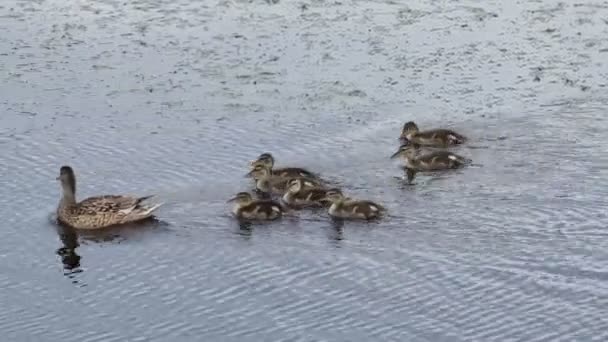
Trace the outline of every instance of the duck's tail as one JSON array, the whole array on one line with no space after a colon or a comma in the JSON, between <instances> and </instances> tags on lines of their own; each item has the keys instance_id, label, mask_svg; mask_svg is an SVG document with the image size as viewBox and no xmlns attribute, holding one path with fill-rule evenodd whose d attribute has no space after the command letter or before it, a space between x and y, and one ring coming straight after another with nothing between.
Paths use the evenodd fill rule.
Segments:
<instances>
[{"instance_id":1,"label":"duck's tail","mask_svg":"<svg viewBox=\"0 0 608 342\"><path fill-rule=\"evenodd\" d=\"M448 135L448 139L450 144L461 144L467 141L467 138L464 136L455 132L450 132Z\"/></svg>"},{"instance_id":2,"label":"duck's tail","mask_svg":"<svg viewBox=\"0 0 608 342\"><path fill-rule=\"evenodd\" d=\"M472 159L466 158L462 156L454 154L450 154L448 158L455 162L456 164L455 166L457 167L466 165L470 165L472 163Z\"/></svg>"},{"instance_id":3,"label":"duck's tail","mask_svg":"<svg viewBox=\"0 0 608 342\"><path fill-rule=\"evenodd\" d=\"M387 212L387 208L384 206L380 204L376 203L374 203L375 205L378 209L380 213L385 213Z\"/></svg>"},{"instance_id":4,"label":"duck's tail","mask_svg":"<svg viewBox=\"0 0 608 342\"><path fill-rule=\"evenodd\" d=\"M133 213L142 218L148 217L152 215L152 213L164 204L164 202L159 203L151 205L148 205L141 203L153 197L155 197L155 195L149 195L147 196L141 197L137 199L135 207L133 211Z\"/></svg>"},{"instance_id":5,"label":"duck's tail","mask_svg":"<svg viewBox=\"0 0 608 342\"><path fill-rule=\"evenodd\" d=\"M163 202L156 204L150 207L147 207L146 210L145 210L141 213L146 216L149 216L156 210L164 204L164 202Z\"/></svg>"}]
</instances>

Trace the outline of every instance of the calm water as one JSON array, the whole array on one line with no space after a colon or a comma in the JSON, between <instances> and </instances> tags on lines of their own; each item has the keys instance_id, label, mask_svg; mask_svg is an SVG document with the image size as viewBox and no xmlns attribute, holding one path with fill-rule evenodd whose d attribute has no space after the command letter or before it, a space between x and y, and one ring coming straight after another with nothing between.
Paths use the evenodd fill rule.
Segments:
<instances>
[{"instance_id":1,"label":"calm water","mask_svg":"<svg viewBox=\"0 0 608 342\"><path fill-rule=\"evenodd\" d=\"M4 0L0 5L0 159L1 174L0 329L5 341L604 341L608 339L608 253L606 202L608 179L608 87L608 3L604 1L407 1L294 1L81 0ZM303 212L280 222L241 229L228 214L226 199L252 185L245 175L248 161L263 152L273 152L278 164L307 166L339 184L350 196L377 200L388 208L391 215L379 223L351 223L335 227L324 212ZM59 229L51 219L60 194L55 178L62 164L71 164L77 172L80 198L106 193L157 193L166 204L158 213L159 223L83 235ZM478 165L446 174L418 176L414 186L405 186L398 164L388 158L396 149L400 126L409 119L424 127L451 126L472 138L467 146L454 149Z\"/></svg>"}]
</instances>

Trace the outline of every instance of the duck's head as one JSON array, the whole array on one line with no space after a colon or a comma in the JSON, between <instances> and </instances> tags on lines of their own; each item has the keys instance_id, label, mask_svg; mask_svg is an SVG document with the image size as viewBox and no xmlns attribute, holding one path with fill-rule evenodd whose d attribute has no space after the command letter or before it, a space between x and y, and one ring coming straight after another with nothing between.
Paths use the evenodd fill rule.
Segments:
<instances>
[{"instance_id":1,"label":"duck's head","mask_svg":"<svg viewBox=\"0 0 608 342\"><path fill-rule=\"evenodd\" d=\"M301 190L303 186L303 182L302 179L295 178L290 180L287 183L287 191L293 194L297 193Z\"/></svg>"},{"instance_id":2,"label":"duck's head","mask_svg":"<svg viewBox=\"0 0 608 342\"><path fill-rule=\"evenodd\" d=\"M257 165L264 165L270 168L274 167L274 159L271 153L263 153L262 154L258 156L258 158L250 163L251 166L254 167Z\"/></svg>"},{"instance_id":3,"label":"duck's head","mask_svg":"<svg viewBox=\"0 0 608 342\"><path fill-rule=\"evenodd\" d=\"M389 158L393 159L396 158L400 156L403 156L407 158L411 158L415 157L416 153L416 147L414 144L406 143L402 145L401 145L397 151Z\"/></svg>"},{"instance_id":4,"label":"duck's head","mask_svg":"<svg viewBox=\"0 0 608 342\"><path fill-rule=\"evenodd\" d=\"M256 164L251 170L250 172L245 175L248 177L252 177L257 180L258 179L266 177L271 175L271 171L269 167L265 165L261 164Z\"/></svg>"},{"instance_id":5,"label":"duck's head","mask_svg":"<svg viewBox=\"0 0 608 342\"><path fill-rule=\"evenodd\" d=\"M227 202L236 202L240 204L247 204L253 201L253 198L251 194L247 192L238 192L234 197L230 198Z\"/></svg>"},{"instance_id":6,"label":"duck's head","mask_svg":"<svg viewBox=\"0 0 608 342\"><path fill-rule=\"evenodd\" d=\"M334 202L342 200L345 198L341 190L337 188L327 189L326 194L324 200L332 202Z\"/></svg>"},{"instance_id":7,"label":"duck's head","mask_svg":"<svg viewBox=\"0 0 608 342\"><path fill-rule=\"evenodd\" d=\"M64 190L68 190L72 192L75 192L76 188L76 182L75 175L73 169L69 166L62 166L60 169L60 173L58 177L56 179L60 181Z\"/></svg>"},{"instance_id":8,"label":"duck's head","mask_svg":"<svg viewBox=\"0 0 608 342\"><path fill-rule=\"evenodd\" d=\"M419 131L418 126L412 121L410 121L405 123L402 129L400 139L407 139L407 136L412 133L415 133Z\"/></svg>"}]
</instances>

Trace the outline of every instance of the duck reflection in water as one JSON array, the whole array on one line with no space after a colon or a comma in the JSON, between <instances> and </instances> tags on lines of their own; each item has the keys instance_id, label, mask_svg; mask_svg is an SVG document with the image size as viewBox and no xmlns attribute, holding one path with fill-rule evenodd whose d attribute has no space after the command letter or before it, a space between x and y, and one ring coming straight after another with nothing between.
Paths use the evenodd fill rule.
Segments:
<instances>
[{"instance_id":1,"label":"duck reflection in water","mask_svg":"<svg viewBox=\"0 0 608 342\"><path fill-rule=\"evenodd\" d=\"M76 231L72 228L65 226L59 225L57 228L57 232L63 245L63 246L56 251L57 255L61 257L64 268L67 272L66 271L66 275L83 272L80 268L80 261L81 257L76 253L76 249L79 247L78 238Z\"/></svg>"}]
</instances>

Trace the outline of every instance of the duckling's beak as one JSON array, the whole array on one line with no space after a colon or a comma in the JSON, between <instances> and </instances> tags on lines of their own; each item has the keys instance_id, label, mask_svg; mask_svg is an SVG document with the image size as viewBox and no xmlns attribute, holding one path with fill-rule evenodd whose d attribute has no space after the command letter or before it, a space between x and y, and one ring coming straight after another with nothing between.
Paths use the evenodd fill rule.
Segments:
<instances>
[{"instance_id":1,"label":"duckling's beak","mask_svg":"<svg viewBox=\"0 0 608 342\"><path fill-rule=\"evenodd\" d=\"M396 151L394 154L393 153L390 157L390 159L393 159L397 157L401 154L401 150Z\"/></svg>"},{"instance_id":2,"label":"duckling's beak","mask_svg":"<svg viewBox=\"0 0 608 342\"><path fill-rule=\"evenodd\" d=\"M253 173L255 170L252 170L250 171L243 177L247 178L252 177Z\"/></svg>"},{"instance_id":3,"label":"duckling's beak","mask_svg":"<svg viewBox=\"0 0 608 342\"><path fill-rule=\"evenodd\" d=\"M234 202L238 197L236 196L232 198L231 198L226 201L226 203Z\"/></svg>"},{"instance_id":4,"label":"duckling's beak","mask_svg":"<svg viewBox=\"0 0 608 342\"><path fill-rule=\"evenodd\" d=\"M56 180L60 180L60 176L58 176L57 175Z\"/></svg>"}]
</instances>

